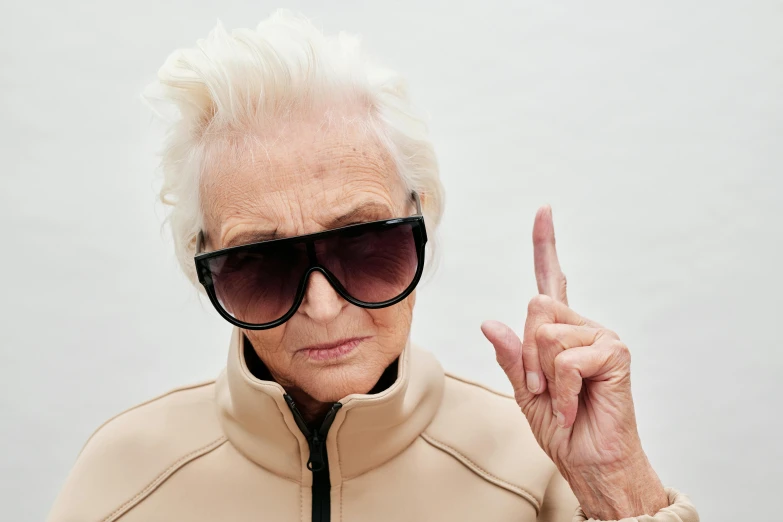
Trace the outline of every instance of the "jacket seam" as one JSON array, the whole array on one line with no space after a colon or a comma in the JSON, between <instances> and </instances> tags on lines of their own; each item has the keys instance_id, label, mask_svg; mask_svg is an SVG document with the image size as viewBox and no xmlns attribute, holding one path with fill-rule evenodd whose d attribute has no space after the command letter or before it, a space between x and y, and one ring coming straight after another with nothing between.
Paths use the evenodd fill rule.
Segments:
<instances>
[{"instance_id":1,"label":"jacket seam","mask_svg":"<svg viewBox=\"0 0 783 522\"><path fill-rule=\"evenodd\" d=\"M459 376L453 374L448 372L444 372L445 376L452 379L484 390L495 395L508 399L515 400L515 399L512 395L495 390L484 384Z\"/></svg>"},{"instance_id":2,"label":"jacket seam","mask_svg":"<svg viewBox=\"0 0 783 522\"><path fill-rule=\"evenodd\" d=\"M224 444L227 440L226 436L221 436L206 445L191 452L181 457L165 470L161 473L133 497L124 503L103 519L102 522L113 522L126 514L137 505L187 463L191 462L209 453Z\"/></svg>"},{"instance_id":3,"label":"jacket seam","mask_svg":"<svg viewBox=\"0 0 783 522\"><path fill-rule=\"evenodd\" d=\"M434 438L426 433L422 433L421 438L434 447L450 455L460 462L483 479L497 486L516 494L531 503L538 514L540 510L540 503L532 493L521 487L504 480L486 470L477 464L458 450L447 444Z\"/></svg>"},{"instance_id":4,"label":"jacket seam","mask_svg":"<svg viewBox=\"0 0 783 522\"><path fill-rule=\"evenodd\" d=\"M77 459L95 436L99 432L106 426L113 421L126 414L137 409L162 399L177 392L190 390L211 385L215 383L214 379L210 380L174 388L164 393L128 408L113 416L101 424L90 436L85 443L77 456Z\"/></svg>"}]
</instances>

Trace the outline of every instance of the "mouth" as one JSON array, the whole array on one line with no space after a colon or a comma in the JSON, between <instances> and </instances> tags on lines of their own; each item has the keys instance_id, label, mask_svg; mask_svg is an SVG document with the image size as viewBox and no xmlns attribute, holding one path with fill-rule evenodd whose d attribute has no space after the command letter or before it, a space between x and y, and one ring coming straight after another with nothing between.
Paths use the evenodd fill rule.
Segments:
<instances>
[{"instance_id":1,"label":"mouth","mask_svg":"<svg viewBox=\"0 0 783 522\"><path fill-rule=\"evenodd\" d=\"M356 337L343 339L335 342L308 346L298 350L309 359L316 361L324 361L337 359L345 356L352 352L361 342L370 337Z\"/></svg>"}]
</instances>

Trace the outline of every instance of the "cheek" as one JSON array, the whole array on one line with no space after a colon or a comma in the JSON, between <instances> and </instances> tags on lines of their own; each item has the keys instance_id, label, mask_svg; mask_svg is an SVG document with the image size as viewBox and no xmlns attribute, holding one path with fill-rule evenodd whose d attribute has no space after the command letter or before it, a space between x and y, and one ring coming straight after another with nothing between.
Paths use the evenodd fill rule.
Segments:
<instances>
[{"instance_id":1,"label":"cheek","mask_svg":"<svg viewBox=\"0 0 783 522\"><path fill-rule=\"evenodd\" d=\"M257 354L270 366L276 366L273 361L286 356L283 344L285 334L286 324L267 330L243 330L251 342Z\"/></svg>"},{"instance_id":2,"label":"cheek","mask_svg":"<svg viewBox=\"0 0 783 522\"><path fill-rule=\"evenodd\" d=\"M380 335L384 337L388 337L407 336L411 325L416 292L414 291L403 301L393 306L385 308L372 310L367 310Z\"/></svg>"}]
</instances>

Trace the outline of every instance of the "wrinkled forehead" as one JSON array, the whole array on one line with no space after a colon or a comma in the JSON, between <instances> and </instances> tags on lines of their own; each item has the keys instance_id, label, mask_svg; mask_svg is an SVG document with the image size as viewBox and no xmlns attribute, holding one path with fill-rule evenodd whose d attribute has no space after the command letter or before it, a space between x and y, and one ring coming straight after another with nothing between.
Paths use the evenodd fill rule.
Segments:
<instances>
[{"instance_id":1,"label":"wrinkled forehead","mask_svg":"<svg viewBox=\"0 0 783 522\"><path fill-rule=\"evenodd\" d=\"M206 223L211 228L220 228L228 221L249 221L254 219L271 222L276 226L294 226L297 233L333 218L355 204L377 203L395 210L403 209L408 199L407 193L399 177L392 157L372 128L359 119L341 118L331 119L327 117L289 123L263 133L234 133L216 136L206 147L200 193Z\"/></svg>"}]
</instances>

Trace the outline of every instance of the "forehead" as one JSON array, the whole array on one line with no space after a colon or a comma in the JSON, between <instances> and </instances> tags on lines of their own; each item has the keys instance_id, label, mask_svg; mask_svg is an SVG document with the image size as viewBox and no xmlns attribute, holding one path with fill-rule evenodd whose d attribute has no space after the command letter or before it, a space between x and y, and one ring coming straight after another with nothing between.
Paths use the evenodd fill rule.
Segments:
<instances>
[{"instance_id":1,"label":"forehead","mask_svg":"<svg viewBox=\"0 0 783 522\"><path fill-rule=\"evenodd\" d=\"M201 186L201 198L207 226L222 235L226 229L238 225L248 227L257 222L284 230L290 235L317 231L320 225L358 205L376 203L395 209L407 199L392 159L375 134L359 123L343 119L336 122L320 119L287 124L264 134L221 140L208 147Z\"/></svg>"}]
</instances>

